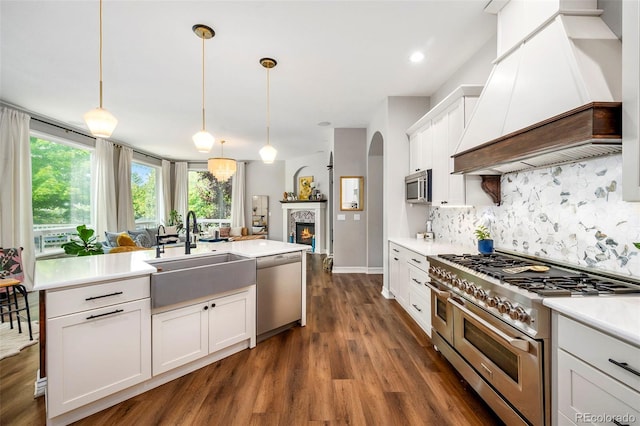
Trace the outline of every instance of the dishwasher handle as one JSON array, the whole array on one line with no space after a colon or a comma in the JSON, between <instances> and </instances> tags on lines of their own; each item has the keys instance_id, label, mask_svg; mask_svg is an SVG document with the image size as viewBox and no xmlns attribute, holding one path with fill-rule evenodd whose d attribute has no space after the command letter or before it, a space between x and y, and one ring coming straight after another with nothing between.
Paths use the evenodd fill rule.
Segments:
<instances>
[{"instance_id":1,"label":"dishwasher handle","mask_svg":"<svg viewBox=\"0 0 640 426\"><path fill-rule=\"evenodd\" d=\"M285 264L301 262L301 252L296 252L292 253L285 253L276 255L260 257L256 258L257 265L257 269L261 269L283 265Z\"/></svg>"}]
</instances>

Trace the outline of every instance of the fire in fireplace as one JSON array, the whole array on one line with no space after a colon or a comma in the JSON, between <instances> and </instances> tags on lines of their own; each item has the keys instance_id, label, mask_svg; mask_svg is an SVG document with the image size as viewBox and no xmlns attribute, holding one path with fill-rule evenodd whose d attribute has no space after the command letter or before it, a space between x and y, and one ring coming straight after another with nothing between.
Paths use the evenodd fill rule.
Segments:
<instances>
[{"instance_id":1,"label":"fire in fireplace","mask_svg":"<svg viewBox=\"0 0 640 426\"><path fill-rule=\"evenodd\" d=\"M312 245L312 238L315 232L315 223L300 222L296 222L296 243L303 244Z\"/></svg>"}]
</instances>

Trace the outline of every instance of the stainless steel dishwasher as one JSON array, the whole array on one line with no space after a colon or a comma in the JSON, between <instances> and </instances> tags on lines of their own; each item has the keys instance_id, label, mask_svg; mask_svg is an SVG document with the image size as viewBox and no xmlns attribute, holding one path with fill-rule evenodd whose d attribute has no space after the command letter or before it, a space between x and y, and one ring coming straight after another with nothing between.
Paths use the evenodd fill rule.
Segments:
<instances>
[{"instance_id":1,"label":"stainless steel dishwasher","mask_svg":"<svg viewBox=\"0 0 640 426\"><path fill-rule=\"evenodd\" d=\"M302 265L301 252L295 252L257 258L257 340L261 341L288 328L301 320L302 304L302 288L301 269Z\"/></svg>"}]
</instances>

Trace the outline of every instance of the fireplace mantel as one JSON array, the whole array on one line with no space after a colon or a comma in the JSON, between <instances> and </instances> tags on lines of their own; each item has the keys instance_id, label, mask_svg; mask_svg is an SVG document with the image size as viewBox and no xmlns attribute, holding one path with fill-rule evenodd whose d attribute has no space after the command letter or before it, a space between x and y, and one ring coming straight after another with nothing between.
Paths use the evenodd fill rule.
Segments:
<instances>
[{"instance_id":1,"label":"fireplace mantel","mask_svg":"<svg viewBox=\"0 0 640 426\"><path fill-rule=\"evenodd\" d=\"M289 229L289 216L294 211L310 211L314 212L315 236L315 249L314 253L322 253L326 252L326 208L327 204L326 200L310 201L303 201L298 200L294 201L281 201L283 212L283 241L288 241L289 234L291 231Z\"/></svg>"}]
</instances>

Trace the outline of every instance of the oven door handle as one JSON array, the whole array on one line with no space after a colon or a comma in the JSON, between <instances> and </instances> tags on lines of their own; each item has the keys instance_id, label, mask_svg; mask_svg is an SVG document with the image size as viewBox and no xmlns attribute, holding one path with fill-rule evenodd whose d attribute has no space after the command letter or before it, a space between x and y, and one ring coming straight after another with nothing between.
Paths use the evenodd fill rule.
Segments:
<instances>
[{"instance_id":1,"label":"oven door handle","mask_svg":"<svg viewBox=\"0 0 640 426\"><path fill-rule=\"evenodd\" d=\"M428 281L424 284L428 287L433 291L439 296L448 298L450 296L450 292L448 291L443 291L437 288L434 285L430 284Z\"/></svg>"},{"instance_id":2,"label":"oven door handle","mask_svg":"<svg viewBox=\"0 0 640 426\"><path fill-rule=\"evenodd\" d=\"M505 341L510 345L525 352L529 352L529 342L525 340L519 338L515 338L508 335L485 321L477 315L466 308L465 306L450 298L448 301L457 308L478 322L483 326L501 338Z\"/></svg>"}]
</instances>

